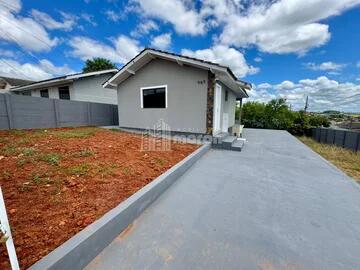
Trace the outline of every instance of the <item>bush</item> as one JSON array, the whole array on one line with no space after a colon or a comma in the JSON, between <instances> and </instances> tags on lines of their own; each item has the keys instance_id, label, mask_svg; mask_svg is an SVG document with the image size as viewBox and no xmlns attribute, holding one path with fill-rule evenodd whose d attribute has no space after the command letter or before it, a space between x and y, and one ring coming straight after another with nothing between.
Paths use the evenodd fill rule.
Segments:
<instances>
[{"instance_id":1,"label":"bush","mask_svg":"<svg viewBox=\"0 0 360 270\"><path fill-rule=\"evenodd\" d=\"M270 129L287 130L293 134L298 135L303 135L308 133L310 128L315 127L330 127L330 122L325 116L307 113L303 111L291 111L286 103L286 99L274 99L267 103L268 104L257 102L248 102L243 105L242 116L242 122L246 128L259 128Z\"/></svg>"}]
</instances>

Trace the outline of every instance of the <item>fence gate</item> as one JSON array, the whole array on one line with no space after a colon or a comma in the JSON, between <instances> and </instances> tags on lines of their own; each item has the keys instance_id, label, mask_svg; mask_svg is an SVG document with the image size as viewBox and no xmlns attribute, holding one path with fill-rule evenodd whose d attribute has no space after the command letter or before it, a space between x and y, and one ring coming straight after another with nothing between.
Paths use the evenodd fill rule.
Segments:
<instances>
[{"instance_id":1,"label":"fence gate","mask_svg":"<svg viewBox=\"0 0 360 270\"><path fill-rule=\"evenodd\" d=\"M1 236L0 242L5 242L10 261L11 266L12 270L19 270L19 266L13 241L7 216L6 209L1 187L0 188L0 233L1 231L0 238Z\"/></svg>"}]
</instances>

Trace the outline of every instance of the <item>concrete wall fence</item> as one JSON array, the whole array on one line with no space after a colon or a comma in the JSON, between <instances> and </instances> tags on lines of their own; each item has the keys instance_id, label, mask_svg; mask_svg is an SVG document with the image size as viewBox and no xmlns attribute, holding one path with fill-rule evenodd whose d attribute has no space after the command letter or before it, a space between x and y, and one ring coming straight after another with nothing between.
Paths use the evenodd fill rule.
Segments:
<instances>
[{"instance_id":1,"label":"concrete wall fence","mask_svg":"<svg viewBox=\"0 0 360 270\"><path fill-rule=\"evenodd\" d=\"M355 151L359 151L360 149L360 132L358 132L347 130L338 129L322 128L313 128L311 134L312 132L312 138L317 141L321 143L331 144Z\"/></svg>"},{"instance_id":2,"label":"concrete wall fence","mask_svg":"<svg viewBox=\"0 0 360 270\"><path fill-rule=\"evenodd\" d=\"M26 96L18 95L0 94L0 129L24 129L47 128L78 126L95 126L118 125L118 110L116 105L96 103L54 99L50 99Z\"/></svg>"}]
</instances>

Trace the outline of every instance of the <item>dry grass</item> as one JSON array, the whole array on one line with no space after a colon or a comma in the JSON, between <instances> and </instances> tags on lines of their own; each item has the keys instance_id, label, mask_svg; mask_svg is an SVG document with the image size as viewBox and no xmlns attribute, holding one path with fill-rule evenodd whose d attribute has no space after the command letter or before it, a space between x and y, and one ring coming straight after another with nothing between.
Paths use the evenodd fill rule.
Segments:
<instances>
[{"instance_id":1,"label":"dry grass","mask_svg":"<svg viewBox=\"0 0 360 270\"><path fill-rule=\"evenodd\" d=\"M317 142L311 138L303 136L304 137L298 137L300 141L301 141L311 148L316 152L326 159L332 163L337 167L353 178L360 184L360 152L356 152L339 147L332 145L323 144Z\"/></svg>"}]
</instances>

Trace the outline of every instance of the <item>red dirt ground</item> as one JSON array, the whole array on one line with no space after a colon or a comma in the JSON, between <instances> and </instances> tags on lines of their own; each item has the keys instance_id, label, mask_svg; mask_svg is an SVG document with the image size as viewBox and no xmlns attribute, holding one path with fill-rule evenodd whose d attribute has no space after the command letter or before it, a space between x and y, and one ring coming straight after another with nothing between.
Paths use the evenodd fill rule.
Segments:
<instances>
[{"instance_id":1,"label":"red dirt ground","mask_svg":"<svg viewBox=\"0 0 360 270\"><path fill-rule=\"evenodd\" d=\"M27 268L130 196L198 148L198 145L171 143L171 151L156 151L148 152L140 151L141 136L128 133L94 128L64 128L58 129L23 131L0 131L0 183L3 191L18 257L22 270ZM0 245L0 269L10 269L5 247Z\"/></svg>"}]
</instances>

